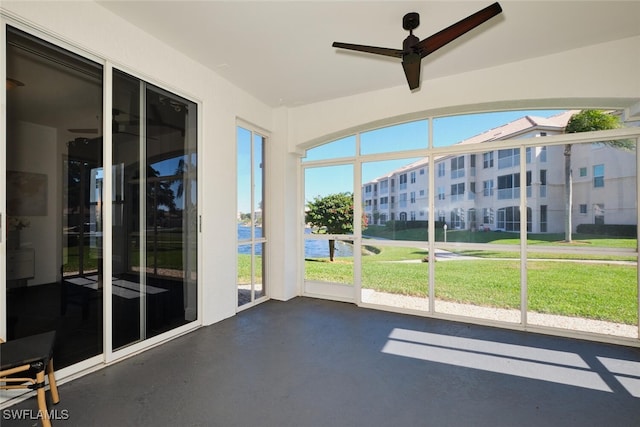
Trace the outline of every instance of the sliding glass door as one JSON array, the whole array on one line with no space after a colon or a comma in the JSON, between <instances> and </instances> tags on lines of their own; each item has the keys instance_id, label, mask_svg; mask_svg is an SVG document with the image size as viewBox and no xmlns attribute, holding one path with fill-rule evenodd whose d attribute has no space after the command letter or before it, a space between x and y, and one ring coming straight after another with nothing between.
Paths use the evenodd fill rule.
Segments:
<instances>
[{"instance_id":1,"label":"sliding glass door","mask_svg":"<svg viewBox=\"0 0 640 427\"><path fill-rule=\"evenodd\" d=\"M100 354L103 350L102 206L100 201L103 160L102 112L103 104L103 66L13 28L7 31L6 68L7 77L6 156L6 237L6 320L4 311L0 323L6 322L6 338L11 340L51 330L57 330L56 365L61 368Z\"/></svg>"},{"instance_id":2,"label":"sliding glass door","mask_svg":"<svg viewBox=\"0 0 640 427\"><path fill-rule=\"evenodd\" d=\"M113 210L112 299L112 348L117 349L159 334L197 319L197 185L196 107L193 103L122 72L114 71L112 123L113 140L112 195Z\"/></svg>"},{"instance_id":3,"label":"sliding glass door","mask_svg":"<svg viewBox=\"0 0 640 427\"><path fill-rule=\"evenodd\" d=\"M101 355L162 334L197 320L197 235L198 229L197 180L197 104L120 71L114 71L111 87L105 86L105 68L96 57L92 60L12 27L6 27L6 129L6 165L0 194L7 202L0 210L3 238L0 244L5 281L0 284L0 337L11 340L51 330L58 332L54 356L58 369L89 360L99 364ZM104 132L105 115L112 124L111 136ZM113 93L107 103L104 93ZM105 114L105 104L111 111Z\"/></svg>"}]
</instances>

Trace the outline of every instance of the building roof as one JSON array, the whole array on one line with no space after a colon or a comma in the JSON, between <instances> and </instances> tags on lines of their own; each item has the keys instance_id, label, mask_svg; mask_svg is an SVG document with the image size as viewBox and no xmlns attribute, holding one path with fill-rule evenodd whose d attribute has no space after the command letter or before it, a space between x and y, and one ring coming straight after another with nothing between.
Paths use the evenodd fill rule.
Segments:
<instances>
[{"instance_id":1,"label":"building roof","mask_svg":"<svg viewBox=\"0 0 640 427\"><path fill-rule=\"evenodd\" d=\"M534 129L546 130L559 132L563 131L571 117L581 110L568 110L547 118L537 116L527 115L505 124L456 143L455 145L460 145L475 144L505 139L513 139ZM389 173L367 182L374 183L386 179L397 173L408 170L414 169L421 166L425 166L429 163L426 157L389 172Z\"/></svg>"},{"instance_id":2,"label":"building roof","mask_svg":"<svg viewBox=\"0 0 640 427\"><path fill-rule=\"evenodd\" d=\"M547 118L528 115L515 120L498 127L486 131L457 143L463 145L481 143L504 139L509 139L516 138L523 133L528 132L535 128L559 131L563 131L572 115L580 110L568 110L564 112Z\"/></svg>"}]
</instances>

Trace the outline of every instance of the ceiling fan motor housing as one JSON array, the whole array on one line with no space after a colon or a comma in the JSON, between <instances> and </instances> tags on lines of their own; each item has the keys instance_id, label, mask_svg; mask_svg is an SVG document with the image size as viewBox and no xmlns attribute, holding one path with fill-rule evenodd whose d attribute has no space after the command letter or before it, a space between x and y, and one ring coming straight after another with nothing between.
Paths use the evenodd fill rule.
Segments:
<instances>
[{"instance_id":1,"label":"ceiling fan motor housing","mask_svg":"<svg viewBox=\"0 0 640 427\"><path fill-rule=\"evenodd\" d=\"M411 12L406 14L403 18L403 28L408 31L411 31L419 26L420 22L419 14L415 12Z\"/></svg>"}]
</instances>

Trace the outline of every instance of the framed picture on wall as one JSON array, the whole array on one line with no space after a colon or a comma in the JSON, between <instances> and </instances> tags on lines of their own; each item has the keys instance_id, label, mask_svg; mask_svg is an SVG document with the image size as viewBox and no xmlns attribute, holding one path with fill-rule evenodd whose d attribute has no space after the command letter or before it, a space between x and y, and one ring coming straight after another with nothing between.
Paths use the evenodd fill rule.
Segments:
<instances>
[{"instance_id":1,"label":"framed picture on wall","mask_svg":"<svg viewBox=\"0 0 640 427\"><path fill-rule=\"evenodd\" d=\"M47 188L48 180L47 175L42 174L18 171L7 171L7 214L15 216L47 216Z\"/></svg>"}]
</instances>

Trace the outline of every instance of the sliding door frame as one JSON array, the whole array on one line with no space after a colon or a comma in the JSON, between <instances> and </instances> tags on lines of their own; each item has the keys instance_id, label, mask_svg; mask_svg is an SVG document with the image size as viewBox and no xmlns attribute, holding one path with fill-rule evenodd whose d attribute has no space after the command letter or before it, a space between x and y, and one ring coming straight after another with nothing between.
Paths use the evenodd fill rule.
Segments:
<instances>
[{"instance_id":1,"label":"sliding door frame","mask_svg":"<svg viewBox=\"0 0 640 427\"><path fill-rule=\"evenodd\" d=\"M197 314L196 319L176 328L116 351L112 347L112 273L113 205L112 201L113 187L113 153L112 122L113 70L117 69L140 79L145 84L151 84L193 102L197 106L196 126L197 153L202 153L202 140L203 106L201 100L176 88L143 75L120 64L116 64L97 53L88 51L69 40L65 40L45 31L37 29L3 12L0 16L0 58L7 59L6 36L8 26L12 27L99 64L103 69L103 108L102 117L103 139L103 212L104 224L102 244L102 251L105 255L102 259L103 283L103 353L99 354L67 367L57 370L57 376L62 379L94 370L157 345L202 326L203 310L202 280L198 277L196 286L197 300ZM3 201L0 205L0 313L6 318L0 318L0 338L7 339L7 313L6 282L7 252L6 207L7 183L6 177L7 163L6 151L7 143L6 124L7 99L6 91L0 91L0 138L0 197ZM202 264L201 219L202 203L198 203L196 218L197 224L197 271L200 272ZM203 187L201 166L197 172L197 201L202 201ZM7 79L6 67L0 67L0 78Z\"/></svg>"}]
</instances>

